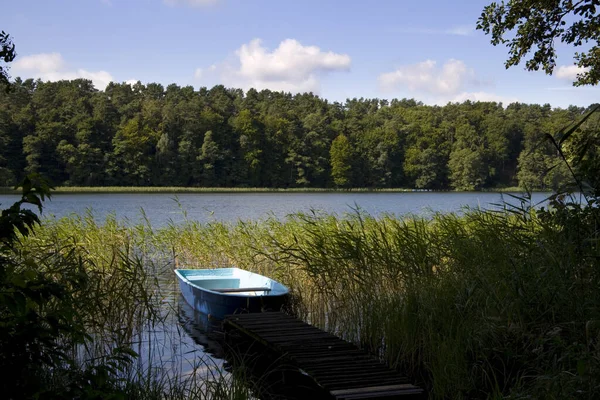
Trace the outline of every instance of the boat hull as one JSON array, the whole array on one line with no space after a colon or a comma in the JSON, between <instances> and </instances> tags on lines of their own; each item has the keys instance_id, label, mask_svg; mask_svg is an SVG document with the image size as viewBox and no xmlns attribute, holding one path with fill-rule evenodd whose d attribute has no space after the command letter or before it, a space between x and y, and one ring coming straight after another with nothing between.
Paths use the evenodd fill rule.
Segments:
<instances>
[{"instance_id":1,"label":"boat hull","mask_svg":"<svg viewBox=\"0 0 600 400\"><path fill-rule=\"evenodd\" d=\"M216 292L198 286L181 274L176 270L181 293L186 302L192 306L197 311L212 317L222 319L225 315L246 312L259 312L267 310L279 311L288 300L289 294L286 287L284 293L247 296L242 294L230 295ZM274 281L278 285L282 287L284 286ZM208 270L194 270L197 271L210 271Z\"/></svg>"}]
</instances>

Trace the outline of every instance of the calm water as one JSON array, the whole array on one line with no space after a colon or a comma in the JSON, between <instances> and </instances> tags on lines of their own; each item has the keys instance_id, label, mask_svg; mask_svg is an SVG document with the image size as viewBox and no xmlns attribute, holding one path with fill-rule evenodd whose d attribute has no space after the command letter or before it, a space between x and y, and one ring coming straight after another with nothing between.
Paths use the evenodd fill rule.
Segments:
<instances>
[{"instance_id":1,"label":"calm water","mask_svg":"<svg viewBox=\"0 0 600 400\"><path fill-rule=\"evenodd\" d=\"M291 213L314 210L340 214L349 212L358 207L375 216L385 213L400 215L410 214L429 215L433 212L448 212L459 211L466 206L471 207L492 208L503 200L513 203L518 202L506 194L473 192L408 192L406 193L236 193L150 194L142 193L120 194L56 194L44 206L44 216L54 216L58 218L74 213L82 214L91 209L95 218L102 222L108 214L114 214L119 218L135 223L142 220L142 208L154 227L159 227L171 223L181 223L186 219L207 222L211 221L234 222L240 219L261 219L272 215L278 218L282 218ZM20 197L14 195L0 195L0 208L7 207ZM548 193L533 193L533 202L538 203L547 197Z\"/></svg>"}]
</instances>

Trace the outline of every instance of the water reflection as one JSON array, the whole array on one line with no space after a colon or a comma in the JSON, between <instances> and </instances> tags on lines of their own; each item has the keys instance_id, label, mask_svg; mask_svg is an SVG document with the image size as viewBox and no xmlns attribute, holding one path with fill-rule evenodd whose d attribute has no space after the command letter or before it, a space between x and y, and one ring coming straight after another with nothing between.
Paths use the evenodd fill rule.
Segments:
<instances>
[{"instance_id":1,"label":"water reflection","mask_svg":"<svg viewBox=\"0 0 600 400\"><path fill-rule=\"evenodd\" d=\"M197 344L202 346L204 353L216 358L223 360L225 356L222 344L224 339L220 320L213 319L209 319L207 315L196 311L187 303L181 294L178 297L178 320L180 325L191 339Z\"/></svg>"}]
</instances>

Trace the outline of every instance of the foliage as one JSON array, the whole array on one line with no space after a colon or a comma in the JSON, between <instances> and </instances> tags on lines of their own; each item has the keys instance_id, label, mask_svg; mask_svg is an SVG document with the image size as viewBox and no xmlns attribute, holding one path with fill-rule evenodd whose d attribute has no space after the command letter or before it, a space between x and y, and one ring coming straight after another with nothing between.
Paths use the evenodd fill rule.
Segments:
<instances>
[{"instance_id":1,"label":"foliage","mask_svg":"<svg viewBox=\"0 0 600 400\"><path fill-rule=\"evenodd\" d=\"M507 68L518 64L533 51L533 55L526 61L526 69L537 70L541 67L547 74L552 74L556 65L556 52L555 43L556 39L576 47L585 46L591 42L591 47L575 54L575 59L581 71L573 85L594 85L600 82L600 15L596 9L600 4L597 0L582 0L578 1L566 0L509 0L499 4L494 2L485 7L476 27L491 35L492 45L507 44L510 56L505 64Z\"/></svg>"},{"instance_id":2,"label":"foliage","mask_svg":"<svg viewBox=\"0 0 600 400\"><path fill-rule=\"evenodd\" d=\"M16 56L15 47L9 34L1 30L0 35L0 61L6 63L12 62ZM9 74L8 76L7 66L3 65L0 65L0 85L4 85L8 84Z\"/></svg>"},{"instance_id":3,"label":"foliage","mask_svg":"<svg viewBox=\"0 0 600 400\"><path fill-rule=\"evenodd\" d=\"M39 176L27 176L22 185L22 199L1 213L0 223L0 368L3 378L0 385L3 395L9 399L50 398L69 398L92 399L106 398L125 399L121 377L137 355L124 342L116 341L103 352L91 351L99 337L97 327L107 324L104 329L115 326L98 317L98 306L102 309L107 305L99 301L109 289L117 296L116 288L103 288L100 283L106 278L98 270L97 265L67 241L36 243L34 229L39 223L39 217L24 205L36 206L41 213L43 199L49 195L50 186ZM133 312L141 310L138 306L131 308ZM128 289L129 294L140 291ZM118 270L112 269L113 277ZM125 316L121 313L119 321Z\"/></svg>"},{"instance_id":4,"label":"foliage","mask_svg":"<svg viewBox=\"0 0 600 400\"><path fill-rule=\"evenodd\" d=\"M350 177L352 157L352 151L346 136L340 134L332 143L330 154L331 160L332 178L336 187L345 187L349 185L351 177Z\"/></svg>"},{"instance_id":5,"label":"foliage","mask_svg":"<svg viewBox=\"0 0 600 400\"><path fill-rule=\"evenodd\" d=\"M218 86L211 89L147 84L110 84L105 91L96 91L89 80L43 82L16 78L8 94L0 93L0 185L11 186L23 178L23 171L42 173L56 185L73 186L162 186L240 188L359 188L480 189L518 186L540 189L564 184L565 174L556 174L551 182L523 157L534 149L540 137L555 132L584 114L585 108L552 109L549 105L512 104L504 108L499 103L467 102L442 106L427 106L413 100L350 99L343 103L331 102L313 95L250 90L246 93ZM544 159L544 167L560 161L559 155L550 147L536 148L534 158Z\"/></svg>"}]
</instances>

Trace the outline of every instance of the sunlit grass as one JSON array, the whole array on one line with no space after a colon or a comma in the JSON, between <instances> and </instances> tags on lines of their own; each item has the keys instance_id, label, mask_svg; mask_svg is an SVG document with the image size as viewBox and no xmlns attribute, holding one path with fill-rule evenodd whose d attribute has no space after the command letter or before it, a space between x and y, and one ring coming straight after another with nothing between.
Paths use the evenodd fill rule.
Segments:
<instances>
[{"instance_id":1,"label":"sunlit grass","mask_svg":"<svg viewBox=\"0 0 600 400\"><path fill-rule=\"evenodd\" d=\"M325 188L271 188L249 187L235 187L231 188L217 187L128 187L124 186L88 187L74 187L63 186L54 188L53 193L267 193L271 192L282 193L306 193L339 192L343 193L352 192L400 192L425 191L421 190L401 188L355 188L347 189ZM20 193L12 188L6 187L0 187L0 194L15 194Z\"/></svg>"},{"instance_id":2,"label":"sunlit grass","mask_svg":"<svg viewBox=\"0 0 600 400\"><path fill-rule=\"evenodd\" d=\"M72 348L73 358L79 363L70 367L87 371L102 371L108 365L111 379L102 379L103 384L117 385L127 399L252 399L252 385L236 370L232 375L192 344L191 340L178 324L177 293L173 290L173 256L155 246L153 232L149 224L132 226L119 222L111 215L101 224L96 223L92 213L80 216L75 215L59 220L48 220L36 230L36 234L22 239L24 263L32 256L41 268L61 279L60 268L78 268L88 276L85 287L73 288L75 304L86 328L87 339ZM65 375L60 369L48 371L47 391L64 390ZM86 386L87 394L99 389L97 382L90 381ZM132 358L128 352L121 358L119 349L130 349L138 354ZM94 372L91 376L102 376Z\"/></svg>"},{"instance_id":3,"label":"sunlit grass","mask_svg":"<svg viewBox=\"0 0 600 400\"><path fill-rule=\"evenodd\" d=\"M578 375L576 366L580 358L590 359L587 351L572 345L587 342L584 326L596 318L591 304L600 305L600 296L595 288L599 276L590 258L584 261L568 249L577 244L567 242L563 233L523 209L521 213L472 211L460 216L452 214L438 215L431 220L416 218L401 220L391 217L374 218L360 213L342 218L324 215L299 214L282 223L274 219L260 223L246 222L233 225L220 224L173 226L157 233L157 238L177 254L180 265L198 267L235 265L271 276L290 286L295 297L295 311L301 318L333 332L366 348L428 388L432 398L485 398L494 393L500 396L517 393L573 394L586 378ZM586 362L586 369L598 368L597 362ZM596 258L598 246L588 248Z\"/></svg>"},{"instance_id":4,"label":"sunlit grass","mask_svg":"<svg viewBox=\"0 0 600 400\"><path fill-rule=\"evenodd\" d=\"M97 293L111 293L100 302L108 311L92 308L106 327L121 329L128 336L145 323L159 324L164 316L147 306L161 296L157 277L171 275L172 268L204 268L236 266L270 276L289 286L293 294L292 312L303 319L360 345L428 389L431 398L491 398L532 396L546 398L570 398L579 392L592 399L598 391L600 316L600 274L595 261L600 255L597 243L573 236L582 231L577 226L561 228L542 220L533 212L511 208L511 212L469 211L461 215L439 214L431 219L384 216L375 218L360 211L343 217L318 213L295 214L286 220L243 221L233 224L214 222L203 224L193 221L154 230L149 223L129 227L113 217L98 225L92 215L49 221L32 240L47 243L71 242L102 272ZM151 379L145 374L149 393L170 392L175 399L201 395L190 392L189 381L163 375ZM249 394L226 379L216 380L242 396ZM140 285L127 282L134 276ZM210 388L197 382L194 387Z\"/></svg>"},{"instance_id":5,"label":"sunlit grass","mask_svg":"<svg viewBox=\"0 0 600 400\"><path fill-rule=\"evenodd\" d=\"M432 190L404 188L353 188L347 189L325 188L282 188L238 187L231 188L213 187L137 187L117 186L95 187L76 187L63 186L54 188L53 193L57 194L80 193L364 193L392 193L415 192L436 192ZM524 189L517 187L508 187L506 188L489 188L482 191L487 192L524 192ZM0 187L0 194L19 194L19 192L10 187ZM445 193L452 190L444 190Z\"/></svg>"}]
</instances>

